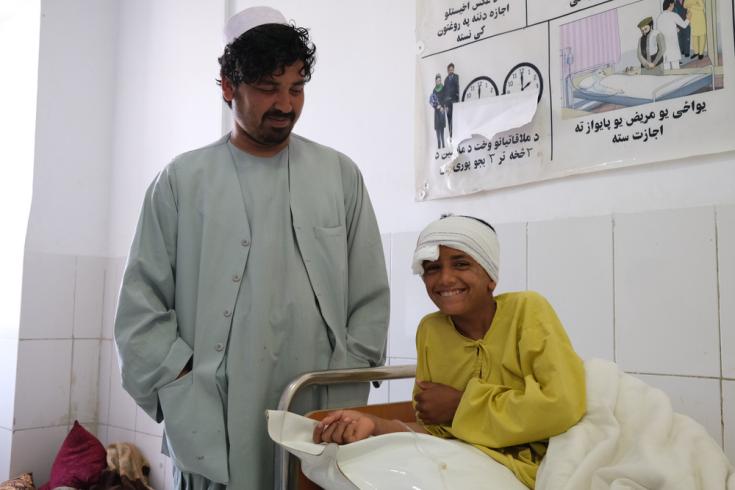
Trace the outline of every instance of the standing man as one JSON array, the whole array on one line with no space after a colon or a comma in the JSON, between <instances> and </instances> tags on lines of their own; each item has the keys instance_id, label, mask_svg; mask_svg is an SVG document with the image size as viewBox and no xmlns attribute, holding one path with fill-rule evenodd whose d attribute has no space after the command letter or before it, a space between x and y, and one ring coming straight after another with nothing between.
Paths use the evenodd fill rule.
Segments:
<instances>
[{"instance_id":1,"label":"standing man","mask_svg":"<svg viewBox=\"0 0 735 490\"><path fill-rule=\"evenodd\" d=\"M691 58L696 58L703 59L706 47L707 26L705 12L705 0L684 0L684 6L688 11L688 15L691 26L691 49L692 53ZM712 59L712 64L716 61Z\"/></svg>"},{"instance_id":2,"label":"standing man","mask_svg":"<svg viewBox=\"0 0 735 490\"><path fill-rule=\"evenodd\" d=\"M444 81L444 99L443 103L446 108L446 112L449 134L450 144L452 139L453 125L453 104L459 101L459 77L454 71L455 67L453 63L449 63L447 67L447 75Z\"/></svg>"},{"instance_id":3,"label":"standing man","mask_svg":"<svg viewBox=\"0 0 735 490\"><path fill-rule=\"evenodd\" d=\"M679 29L678 34L679 46L684 57L690 57L691 35L691 25L685 28ZM674 12L679 15L682 20L686 20L688 16L688 11L684 4L684 0L675 0L674 8Z\"/></svg>"},{"instance_id":4,"label":"standing man","mask_svg":"<svg viewBox=\"0 0 735 490\"><path fill-rule=\"evenodd\" d=\"M637 24L641 34L637 49L637 56L642 68L643 72L649 72L657 69L660 73L660 66L663 61L664 54L666 50L666 42L663 35L657 31L653 29L653 21L652 17L647 17Z\"/></svg>"},{"instance_id":5,"label":"standing man","mask_svg":"<svg viewBox=\"0 0 735 490\"><path fill-rule=\"evenodd\" d=\"M383 363L388 319L388 285L378 226L360 172L348 156L291 133L304 105L304 87L311 77L316 53L306 29L289 25L281 13L268 7L254 7L236 14L226 25L226 46L220 59L222 96L232 110L232 131L211 145L178 156L155 178L146 195L123 281L115 329L124 387L150 416L165 423L164 451L173 458L175 489L272 489L274 448L266 432L265 409L275 407L286 384L305 371L375 366ZM366 403L369 386L341 385L302 392L293 409L301 412L325 406L347 406Z\"/></svg>"},{"instance_id":6,"label":"standing man","mask_svg":"<svg viewBox=\"0 0 735 490\"><path fill-rule=\"evenodd\" d=\"M663 62L663 66L665 70L674 70L680 68L680 61L682 57L681 49L679 44L678 29L682 29L688 27L690 22L688 19L682 20L680 16L673 12L675 0L663 0L662 8L663 10L656 20L655 27L664 36L666 47Z\"/></svg>"}]
</instances>

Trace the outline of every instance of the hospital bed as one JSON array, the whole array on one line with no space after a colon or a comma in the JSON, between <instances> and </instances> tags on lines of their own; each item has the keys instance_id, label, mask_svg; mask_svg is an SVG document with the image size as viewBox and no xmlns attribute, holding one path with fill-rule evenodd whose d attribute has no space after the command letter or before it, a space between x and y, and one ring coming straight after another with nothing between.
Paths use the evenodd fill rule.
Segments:
<instances>
[{"instance_id":1,"label":"hospital bed","mask_svg":"<svg viewBox=\"0 0 735 490\"><path fill-rule=\"evenodd\" d=\"M598 66L593 68L576 73L572 75L572 91L574 98L589 101L626 106L632 106L686 96L707 89L713 89L714 73L714 67L709 72L680 70L670 73L658 74L625 74L611 72L603 67Z\"/></svg>"},{"instance_id":2,"label":"hospital bed","mask_svg":"<svg viewBox=\"0 0 735 490\"><path fill-rule=\"evenodd\" d=\"M278 410L288 411L297 392L307 386L362 382L381 381L396 379L415 378L416 365L405 365L403 366L385 366L372 368L350 369L322 371L307 373L297 378L288 385L281 396L278 406ZM415 415L410 402L370 405L355 409L383 417L397 419L407 422L415 421ZM289 472L298 469L297 464L291 464L288 452L282 446L277 446L275 456L275 467L274 490L288 490L289 480ZM301 490L308 490L320 488L299 473L297 482L296 489ZM324 417L329 410L311 413L309 417L318 420Z\"/></svg>"},{"instance_id":3,"label":"hospital bed","mask_svg":"<svg viewBox=\"0 0 735 490\"><path fill-rule=\"evenodd\" d=\"M653 487L680 490L735 490L735 469L728 461L719 444L707 432L705 428L687 416L674 412L671 400L664 392L621 370L614 362L592 358L585 362L587 393L587 415L568 431L552 437L537 478L536 488L540 490L587 490L593 487L593 482L608 482L606 488L625 482L626 489L632 482L643 488L649 482ZM313 385L408 378L415 377L415 365L361 369L324 371L305 374L293 381L283 393L278 408L285 416L298 389ZM461 473L496 484L496 488L510 488L509 483L523 486L508 469L480 453L483 465L494 464L493 468L465 470L470 464L467 451L463 449L462 458L441 466L441 471L462 468ZM360 408L365 411L383 416L411 421L414 417L410 402L399 404L378 405ZM296 478L289 479L289 455L282 446L277 446L275 462L275 490L285 490ZM383 468L383 474L392 472L392 467L361 461L363 473L369 471L371 478L375 468ZM354 444L373 445L373 454L381 454L378 445L387 443L370 438ZM310 424L302 433L299 448L305 444L312 445ZM303 477L295 488L302 490L319 488ZM326 449L316 460L333 458L339 453L327 454ZM405 474L411 479L428 473L417 471ZM449 444L464 444L438 438L430 443L445 441ZM411 440L411 451L415 454L416 441ZM338 466L347 475L348 469L340 465L337 457ZM419 451L423 457L435 451ZM380 437L403 437L398 433ZM380 448L393 448L393 441ZM323 416L322 412L311 415L317 419ZM314 469L313 458L309 463L309 471ZM391 461L402 461L391 454ZM333 482L329 474L325 481ZM413 434L414 439L425 435ZM498 466L505 474L497 473ZM307 420L297 415L290 416ZM427 457L419 462L426 463Z\"/></svg>"}]
</instances>

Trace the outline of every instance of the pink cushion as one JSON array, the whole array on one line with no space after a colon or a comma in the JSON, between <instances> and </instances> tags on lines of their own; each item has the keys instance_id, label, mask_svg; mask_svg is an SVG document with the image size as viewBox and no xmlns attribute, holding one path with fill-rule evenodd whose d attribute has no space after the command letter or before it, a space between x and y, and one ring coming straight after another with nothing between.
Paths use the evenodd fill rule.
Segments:
<instances>
[{"instance_id":1,"label":"pink cushion","mask_svg":"<svg viewBox=\"0 0 735 490\"><path fill-rule=\"evenodd\" d=\"M53 463L49 482L42 486L41 490L65 486L80 489L85 489L99 481L102 471L107 468L106 455L106 450L97 438L75 421L73 427L66 437Z\"/></svg>"}]
</instances>

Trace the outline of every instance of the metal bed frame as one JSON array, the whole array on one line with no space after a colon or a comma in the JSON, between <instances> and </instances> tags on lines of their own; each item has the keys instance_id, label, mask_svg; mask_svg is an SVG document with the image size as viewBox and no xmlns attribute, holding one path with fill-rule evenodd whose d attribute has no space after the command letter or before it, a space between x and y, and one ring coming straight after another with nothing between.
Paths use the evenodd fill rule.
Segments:
<instances>
[{"instance_id":1,"label":"metal bed frame","mask_svg":"<svg viewBox=\"0 0 735 490\"><path fill-rule=\"evenodd\" d=\"M302 388L313 385L324 385L342 383L366 382L410 378L415 377L416 365L403 365L401 366L384 366L380 367L321 371L306 373L293 380L286 388L282 394L278 406L278 410L288 411L295 395ZM288 490L289 472L289 454L283 447L277 446L275 450L275 459L274 490Z\"/></svg>"}]
</instances>

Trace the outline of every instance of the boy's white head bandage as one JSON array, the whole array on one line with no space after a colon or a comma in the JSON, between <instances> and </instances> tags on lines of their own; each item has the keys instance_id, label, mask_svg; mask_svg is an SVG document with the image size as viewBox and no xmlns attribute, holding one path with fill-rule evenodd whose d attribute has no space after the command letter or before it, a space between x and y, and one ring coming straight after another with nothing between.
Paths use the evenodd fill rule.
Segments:
<instances>
[{"instance_id":1,"label":"boy's white head bandage","mask_svg":"<svg viewBox=\"0 0 735 490\"><path fill-rule=\"evenodd\" d=\"M439 245L444 246L462 251L469 255L483 267L494 282L498 283L500 248L496 233L488 225L474 218L461 216L450 216L430 223L420 234L417 243L412 262L412 269L415 274L423 275L423 262L437 260L439 256Z\"/></svg>"},{"instance_id":2,"label":"boy's white head bandage","mask_svg":"<svg viewBox=\"0 0 735 490\"><path fill-rule=\"evenodd\" d=\"M287 20L281 12L270 7L264 6L257 6L245 9L229 18L224 28L223 37L224 44L226 45L231 43L244 33L255 27L266 24L287 24Z\"/></svg>"}]
</instances>

